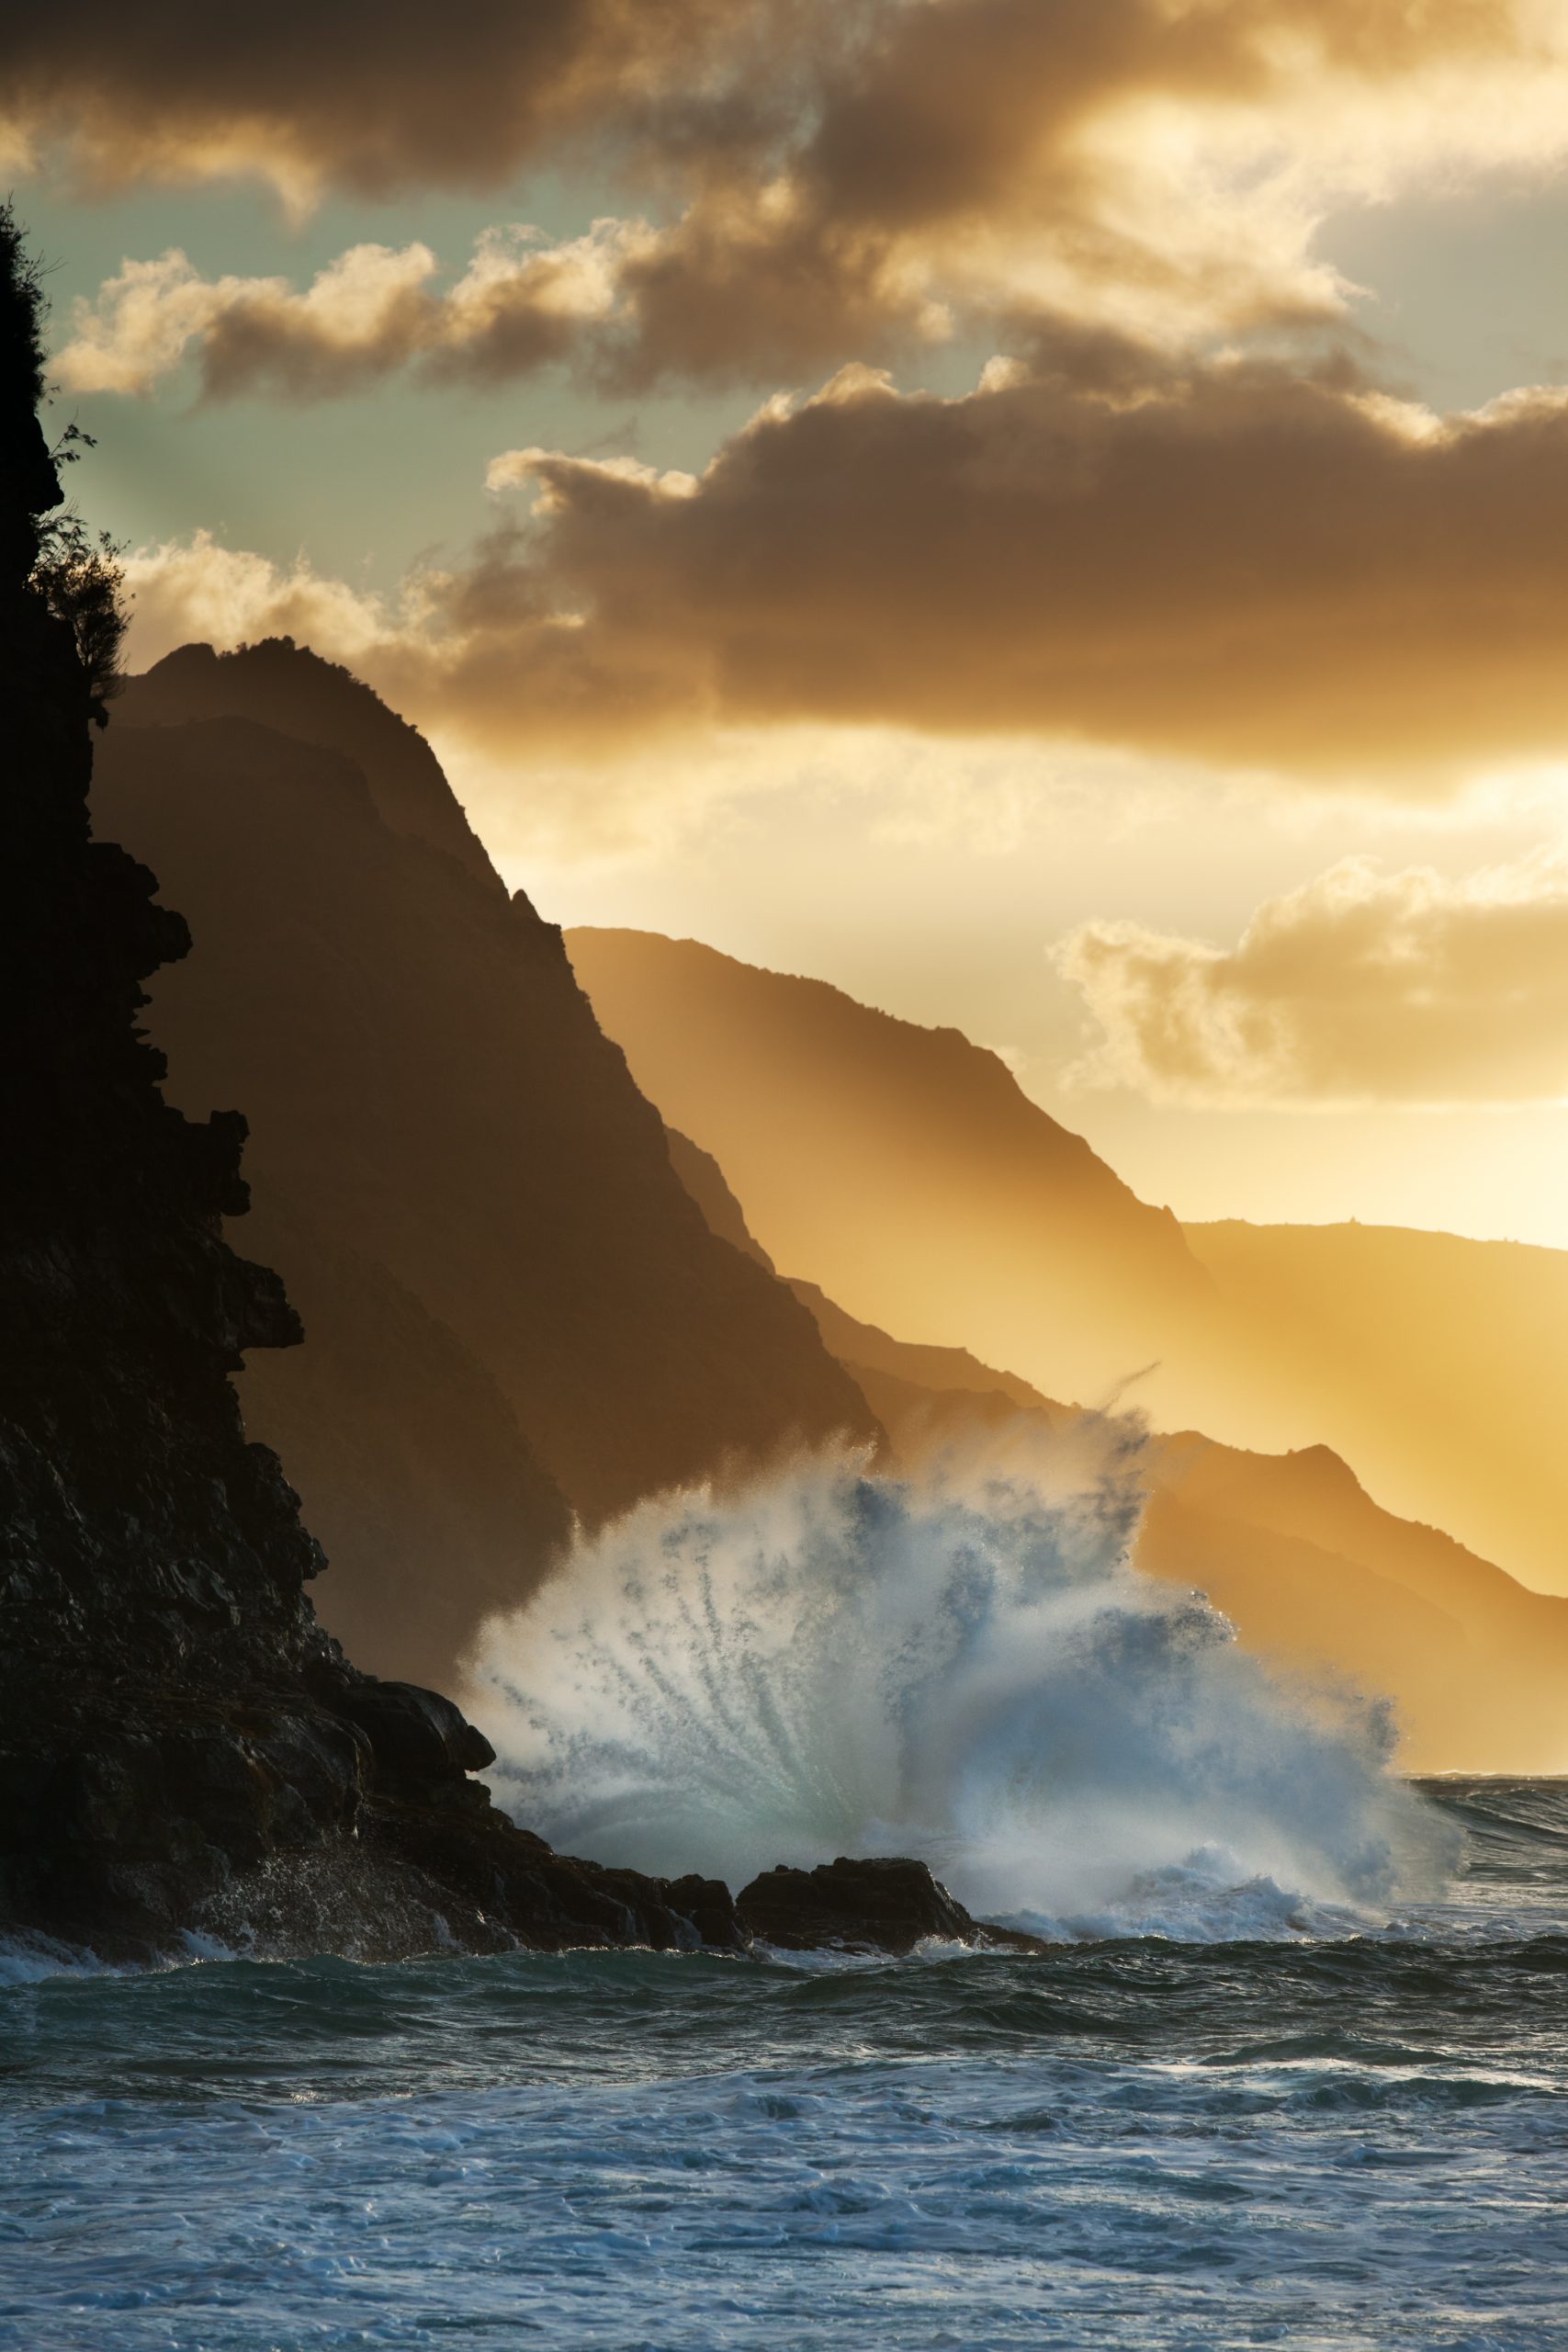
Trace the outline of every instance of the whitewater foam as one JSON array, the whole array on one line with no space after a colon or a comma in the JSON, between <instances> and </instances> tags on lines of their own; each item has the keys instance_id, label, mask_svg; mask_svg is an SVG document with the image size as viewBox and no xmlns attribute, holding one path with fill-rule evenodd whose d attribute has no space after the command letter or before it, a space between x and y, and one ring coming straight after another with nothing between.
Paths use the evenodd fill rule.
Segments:
<instances>
[{"instance_id":1,"label":"whitewater foam","mask_svg":"<svg viewBox=\"0 0 1568 2352\"><path fill-rule=\"evenodd\" d=\"M724 1498L705 1490L655 1499L578 1549L525 1609L485 1627L467 1703L499 1751L492 1789L514 1816L568 1849L664 1873L697 1870L739 1884L778 1860L808 1866L843 1852L919 1854L973 1910L1063 1934L1160 1933L1203 1939L1320 1932L1436 1884L1450 1844L1431 1811L1387 1770L1393 1729L1382 1703L1276 1685L1203 1598L1150 1582L1127 1564L1140 1499L1124 1431L1111 1424L1093 1445L1079 1433L1025 1478L948 1472L919 1484L873 1477L856 1456L816 1457Z\"/></svg>"}]
</instances>

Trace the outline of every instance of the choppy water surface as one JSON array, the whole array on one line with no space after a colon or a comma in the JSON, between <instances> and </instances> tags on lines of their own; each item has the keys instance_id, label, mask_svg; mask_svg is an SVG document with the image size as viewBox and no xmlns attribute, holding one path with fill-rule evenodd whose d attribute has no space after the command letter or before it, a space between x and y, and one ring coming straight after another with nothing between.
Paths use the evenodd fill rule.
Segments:
<instances>
[{"instance_id":1,"label":"choppy water surface","mask_svg":"<svg viewBox=\"0 0 1568 2352\"><path fill-rule=\"evenodd\" d=\"M306 2346L716 2347L1109 2346L1556 2347L1568 2344L1568 1783L1445 1783L1432 1800L1468 1841L1450 1896L1361 1933L1326 1917L1275 1917L1269 1940L1087 1939L1045 1961L930 1954L901 1964L765 1964L635 1954L433 1962L389 1968L210 1962L152 1976L93 1977L17 1967L4 1992L0 2343L22 2352L289 2352ZM1255 1936L1255 1913L1239 1895L1235 1924Z\"/></svg>"}]
</instances>

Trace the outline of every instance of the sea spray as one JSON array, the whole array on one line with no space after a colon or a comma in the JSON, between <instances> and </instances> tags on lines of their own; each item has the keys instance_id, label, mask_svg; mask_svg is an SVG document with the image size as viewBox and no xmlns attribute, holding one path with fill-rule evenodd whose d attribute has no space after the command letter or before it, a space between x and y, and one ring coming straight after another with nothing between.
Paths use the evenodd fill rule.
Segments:
<instances>
[{"instance_id":1,"label":"sea spray","mask_svg":"<svg viewBox=\"0 0 1568 2352\"><path fill-rule=\"evenodd\" d=\"M723 1498L705 1489L657 1498L588 1541L525 1608L484 1628L467 1703L497 1747L496 1798L562 1849L659 1872L705 1871L738 1885L774 1861L810 1865L842 1852L919 1854L974 1911L1073 1931L1266 1935L1306 1926L1312 1905L1376 1910L1431 1882L1447 1857L1433 1815L1387 1771L1393 1728L1379 1703L1285 1690L1238 1646L1230 1624L1202 1599L1143 1578L1126 1562L1139 1497L1124 1433L1106 1423L1095 1443L1064 1442L1027 1477L948 1471L916 1483L871 1476L856 1457L813 1457Z\"/></svg>"}]
</instances>

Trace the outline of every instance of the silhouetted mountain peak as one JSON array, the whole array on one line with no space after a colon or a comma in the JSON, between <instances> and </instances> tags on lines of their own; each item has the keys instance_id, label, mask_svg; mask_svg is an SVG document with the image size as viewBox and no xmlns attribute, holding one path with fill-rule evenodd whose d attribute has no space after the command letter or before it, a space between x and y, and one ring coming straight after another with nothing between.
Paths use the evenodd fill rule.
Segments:
<instances>
[{"instance_id":1,"label":"silhouetted mountain peak","mask_svg":"<svg viewBox=\"0 0 1568 2352\"><path fill-rule=\"evenodd\" d=\"M352 680L297 648L277 645L244 657L175 656L129 693L106 743L95 791L99 813L150 856L205 939L200 985L160 985L148 1016L178 1102L243 1102L252 1119L258 1238L287 1274L312 1341L278 1378L264 1364L246 1374L246 1413L278 1442L334 1560L328 1621L379 1669L423 1679L446 1675L481 1613L536 1583L568 1533L569 1509L593 1524L653 1492L841 1432L876 1442L875 1417L797 1300L744 1250L716 1241L672 1164L662 1124L595 1021L553 924L388 814L375 763L424 745ZM312 733L301 677L334 723L330 741ZM239 680L245 711L212 714ZM447 788L430 759L429 794Z\"/></svg>"},{"instance_id":2,"label":"silhouetted mountain peak","mask_svg":"<svg viewBox=\"0 0 1568 2352\"><path fill-rule=\"evenodd\" d=\"M396 832L417 839L455 857L466 869L496 887L500 881L426 740L350 672L283 636L220 654L209 643L182 646L127 685L119 716L132 725L156 726L223 717L248 718L344 755L360 768L381 819Z\"/></svg>"}]
</instances>

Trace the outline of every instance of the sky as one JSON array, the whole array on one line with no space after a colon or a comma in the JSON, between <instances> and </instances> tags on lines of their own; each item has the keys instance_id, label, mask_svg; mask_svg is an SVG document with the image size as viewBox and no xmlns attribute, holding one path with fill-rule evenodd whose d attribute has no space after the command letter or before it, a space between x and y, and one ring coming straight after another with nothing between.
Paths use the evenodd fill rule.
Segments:
<instances>
[{"instance_id":1,"label":"sky","mask_svg":"<svg viewBox=\"0 0 1568 2352\"><path fill-rule=\"evenodd\" d=\"M0 158L51 275L56 418L97 437L71 487L127 549L137 667L193 636L224 645L285 630L354 668L429 734L502 871L553 919L684 933L995 1046L1032 1095L1179 1216L1399 1223L1568 1245L1568 0L471 0L445 13L327 0L223 20L182 0L117 11L90 0L72 12L9 11L0 41Z\"/></svg>"}]
</instances>

